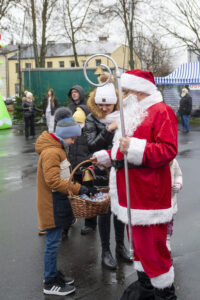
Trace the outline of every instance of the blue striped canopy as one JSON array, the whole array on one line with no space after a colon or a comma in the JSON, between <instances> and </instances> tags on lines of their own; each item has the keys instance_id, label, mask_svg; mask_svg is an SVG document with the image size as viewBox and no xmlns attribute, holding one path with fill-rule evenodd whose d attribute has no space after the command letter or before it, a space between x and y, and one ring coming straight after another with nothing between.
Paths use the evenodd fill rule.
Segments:
<instances>
[{"instance_id":1,"label":"blue striped canopy","mask_svg":"<svg viewBox=\"0 0 200 300\"><path fill-rule=\"evenodd\" d=\"M181 64L181 66L176 69L169 75L165 77L155 77L156 86L157 85L183 85L196 84L200 84L200 62L196 61L198 62L193 62L189 63Z\"/></svg>"}]
</instances>

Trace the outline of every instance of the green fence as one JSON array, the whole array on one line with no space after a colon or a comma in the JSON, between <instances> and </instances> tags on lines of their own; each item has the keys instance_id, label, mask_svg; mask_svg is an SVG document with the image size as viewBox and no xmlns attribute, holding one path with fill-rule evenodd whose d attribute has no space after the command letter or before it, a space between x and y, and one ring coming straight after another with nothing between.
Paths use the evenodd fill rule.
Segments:
<instances>
[{"instance_id":1,"label":"green fence","mask_svg":"<svg viewBox=\"0 0 200 300\"><path fill-rule=\"evenodd\" d=\"M28 69L23 70L23 78L24 90L28 90L33 92L34 96L41 100L47 92L49 88L53 88L55 95L58 99L61 105L68 100L67 96L69 89L73 86L78 84L78 85L82 86L85 92L86 92L93 87L86 81L83 72L83 68L78 68L68 69L62 68L64 69L34 69L26 70ZM97 76L93 73L97 70L94 68L89 68L87 72L88 76L93 82L97 82Z\"/></svg>"}]
</instances>

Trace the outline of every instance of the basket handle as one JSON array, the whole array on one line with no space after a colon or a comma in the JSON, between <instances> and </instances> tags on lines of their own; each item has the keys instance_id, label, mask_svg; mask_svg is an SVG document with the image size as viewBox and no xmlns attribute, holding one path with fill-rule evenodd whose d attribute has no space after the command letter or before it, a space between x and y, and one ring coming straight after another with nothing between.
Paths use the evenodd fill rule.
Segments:
<instances>
[{"instance_id":1,"label":"basket handle","mask_svg":"<svg viewBox=\"0 0 200 300\"><path fill-rule=\"evenodd\" d=\"M68 182L68 191L69 197L72 197L73 195L72 190L70 188L75 172L83 165L88 164L86 163L91 163L92 165L92 161L90 160L86 160L80 163L73 169L69 179ZM109 172L108 168L103 165L100 166L104 167L105 170L108 176L109 176Z\"/></svg>"}]
</instances>

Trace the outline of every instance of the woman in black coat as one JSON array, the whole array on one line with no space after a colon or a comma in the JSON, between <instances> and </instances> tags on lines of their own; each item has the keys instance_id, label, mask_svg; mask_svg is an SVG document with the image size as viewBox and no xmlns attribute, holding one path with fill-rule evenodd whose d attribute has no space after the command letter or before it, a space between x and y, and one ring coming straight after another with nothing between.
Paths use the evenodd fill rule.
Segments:
<instances>
[{"instance_id":1,"label":"woman in black coat","mask_svg":"<svg viewBox=\"0 0 200 300\"><path fill-rule=\"evenodd\" d=\"M119 114L119 105L114 86L111 82L103 87L98 88L91 93L87 105L91 112L87 117L85 127L85 132L87 139L89 150L91 154L102 149L112 149L112 142L115 130L118 126ZM102 248L102 263L106 268L111 269L116 269L116 262L114 259L110 250L110 230L111 210L106 214L98 217L98 222ZM124 245L124 231L125 225L114 216L114 224L116 244L116 256L127 262L131 262L130 257L127 250ZM99 78L101 82L105 81L108 77L103 75ZM108 186L108 177L105 171L104 174Z\"/></svg>"},{"instance_id":2,"label":"woman in black coat","mask_svg":"<svg viewBox=\"0 0 200 300\"><path fill-rule=\"evenodd\" d=\"M25 96L22 100L22 109L24 112L25 131L25 138L28 139L30 133L30 136L35 137L35 124L34 119L35 111L41 112L41 110L36 107L35 108L33 94L30 92L26 92L26 98Z\"/></svg>"}]
</instances>

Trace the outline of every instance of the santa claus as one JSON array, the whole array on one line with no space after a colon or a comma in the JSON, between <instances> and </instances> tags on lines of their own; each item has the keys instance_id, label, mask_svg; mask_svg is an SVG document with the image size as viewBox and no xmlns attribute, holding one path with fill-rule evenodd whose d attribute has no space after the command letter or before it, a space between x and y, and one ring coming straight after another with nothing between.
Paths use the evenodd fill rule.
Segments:
<instances>
[{"instance_id":1,"label":"santa claus","mask_svg":"<svg viewBox=\"0 0 200 300\"><path fill-rule=\"evenodd\" d=\"M177 120L175 115L171 108L164 103L161 94L156 87L153 74L151 72L139 70L132 70L122 74L121 81L122 88L125 94L124 102L124 117L125 121L126 137L122 138L121 129L117 129L114 137L112 150L102 150L94 153L94 160L101 164L111 167L110 178L110 186L111 208L112 212L124 223L128 224L125 177L123 156L127 154L130 191L131 221L132 225L134 256L134 266L138 273L138 281L134 283L125 290L121 300L129 299L140 300L144 299L169 300L177 299L173 285L174 279L174 269L172 265L171 257L166 245L167 229L167 224L172 218L173 211L171 205L171 179L169 163L173 160L177 153Z\"/></svg>"}]
</instances>

